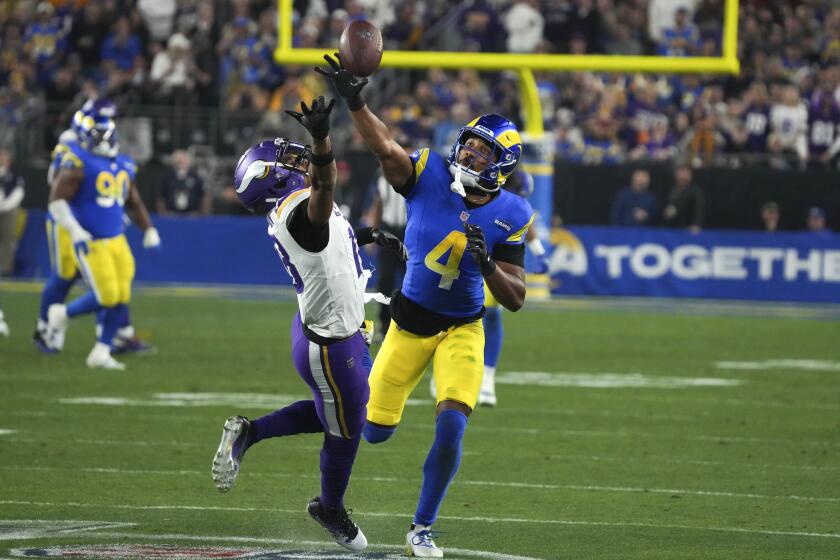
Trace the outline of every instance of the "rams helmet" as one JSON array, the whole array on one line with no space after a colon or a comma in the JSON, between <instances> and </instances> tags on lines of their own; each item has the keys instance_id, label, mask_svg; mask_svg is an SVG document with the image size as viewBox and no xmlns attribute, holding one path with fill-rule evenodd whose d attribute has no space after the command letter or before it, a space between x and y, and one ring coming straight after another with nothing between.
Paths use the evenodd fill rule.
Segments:
<instances>
[{"instance_id":1,"label":"rams helmet","mask_svg":"<svg viewBox=\"0 0 840 560\"><path fill-rule=\"evenodd\" d=\"M112 158L117 156L119 152L119 147L114 119L116 115L116 107L110 100L101 98L87 100L82 107L74 114L71 128L76 134L80 145L85 149L98 155Z\"/></svg>"},{"instance_id":2,"label":"rams helmet","mask_svg":"<svg viewBox=\"0 0 840 560\"><path fill-rule=\"evenodd\" d=\"M497 192L512 173L520 160L522 152L522 141L515 124L505 117L495 114L487 114L479 117L462 127L447 159L453 177L460 168L461 181L467 189L471 187L487 193ZM476 137L482 140L492 148L490 159L466 146L466 141L472 137ZM487 163L486 167L479 171L471 169L472 164L462 165L459 161L462 150L469 150L471 162L483 158Z\"/></svg>"}]
</instances>

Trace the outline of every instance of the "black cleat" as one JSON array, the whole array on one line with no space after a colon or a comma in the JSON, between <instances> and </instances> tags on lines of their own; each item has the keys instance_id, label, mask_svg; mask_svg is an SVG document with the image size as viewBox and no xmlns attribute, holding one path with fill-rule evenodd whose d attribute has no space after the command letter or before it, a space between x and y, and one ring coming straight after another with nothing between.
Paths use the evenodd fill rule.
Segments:
<instances>
[{"instance_id":1,"label":"black cleat","mask_svg":"<svg viewBox=\"0 0 840 560\"><path fill-rule=\"evenodd\" d=\"M308 504L307 511L312 518L328 531L337 543L343 547L354 552L362 552L367 546L367 541L365 535L351 519L347 510L343 508L329 508L323 505L319 497L315 497Z\"/></svg>"}]
</instances>

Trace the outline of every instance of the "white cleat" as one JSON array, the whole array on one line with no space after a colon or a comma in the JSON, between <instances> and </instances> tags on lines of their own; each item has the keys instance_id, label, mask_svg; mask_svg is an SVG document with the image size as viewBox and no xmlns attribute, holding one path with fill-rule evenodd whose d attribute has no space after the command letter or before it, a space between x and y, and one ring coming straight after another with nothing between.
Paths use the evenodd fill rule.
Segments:
<instances>
[{"instance_id":1,"label":"white cleat","mask_svg":"<svg viewBox=\"0 0 840 560\"><path fill-rule=\"evenodd\" d=\"M478 404L483 406L494 407L497 405L497 400L495 388L495 371L490 372L486 366L485 371L480 388L478 399Z\"/></svg>"},{"instance_id":2,"label":"white cleat","mask_svg":"<svg viewBox=\"0 0 840 560\"><path fill-rule=\"evenodd\" d=\"M432 538L430 526L416 525L412 524L410 530L407 534L406 539L406 553L410 556L421 557L442 558L444 555L442 550L437 547Z\"/></svg>"},{"instance_id":3,"label":"white cleat","mask_svg":"<svg viewBox=\"0 0 840 560\"><path fill-rule=\"evenodd\" d=\"M125 364L119 362L112 357L110 353L110 347L103 343L97 341L87 358L86 363L89 368L96 368L110 370L123 370L126 368Z\"/></svg>"},{"instance_id":4,"label":"white cleat","mask_svg":"<svg viewBox=\"0 0 840 560\"><path fill-rule=\"evenodd\" d=\"M6 337L10 337L10 330L7 324L4 320L4 315L2 311L0 311L0 335Z\"/></svg>"},{"instance_id":5,"label":"white cleat","mask_svg":"<svg viewBox=\"0 0 840 560\"><path fill-rule=\"evenodd\" d=\"M63 304L53 304L49 306L47 313L47 327L45 337L48 347L56 351L61 351L64 345L66 332L68 325L67 307Z\"/></svg>"},{"instance_id":6,"label":"white cleat","mask_svg":"<svg viewBox=\"0 0 840 560\"><path fill-rule=\"evenodd\" d=\"M248 419L242 416L232 416L225 422L221 439L213 460L211 470L213 481L220 492L228 492L234 484L239 471L241 461L246 449L246 441L250 423Z\"/></svg>"}]
</instances>

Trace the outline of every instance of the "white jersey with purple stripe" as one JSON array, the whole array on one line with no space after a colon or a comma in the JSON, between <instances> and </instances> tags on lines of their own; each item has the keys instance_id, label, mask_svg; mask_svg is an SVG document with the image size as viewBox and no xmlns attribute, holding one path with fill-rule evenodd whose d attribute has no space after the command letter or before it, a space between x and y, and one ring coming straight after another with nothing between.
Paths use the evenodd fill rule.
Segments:
<instances>
[{"instance_id":1,"label":"white jersey with purple stripe","mask_svg":"<svg viewBox=\"0 0 840 560\"><path fill-rule=\"evenodd\" d=\"M369 273L363 269L353 228L336 206L329 220L329 241L322 251L314 253L301 248L290 233L287 226L289 216L294 209L309 198L311 190L307 188L293 192L283 199L268 216L270 233L284 266L291 277L297 294L302 323L317 335L327 338L346 338L357 332L364 321L364 292Z\"/></svg>"}]
</instances>

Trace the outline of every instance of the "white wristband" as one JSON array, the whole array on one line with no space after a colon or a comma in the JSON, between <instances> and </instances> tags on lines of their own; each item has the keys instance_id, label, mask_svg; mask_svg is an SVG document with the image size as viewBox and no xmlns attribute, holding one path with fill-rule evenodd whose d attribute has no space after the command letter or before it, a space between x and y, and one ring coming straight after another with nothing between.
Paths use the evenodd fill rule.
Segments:
<instances>
[{"instance_id":1,"label":"white wristband","mask_svg":"<svg viewBox=\"0 0 840 560\"><path fill-rule=\"evenodd\" d=\"M90 240L91 236L79 223L76 219L66 199L58 199L49 202L48 207L50 214L57 223L68 230L74 243L81 240Z\"/></svg>"},{"instance_id":2,"label":"white wristband","mask_svg":"<svg viewBox=\"0 0 840 560\"><path fill-rule=\"evenodd\" d=\"M545 254L546 251L539 238L535 238L527 243L528 248L535 257L539 257Z\"/></svg>"},{"instance_id":3,"label":"white wristband","mask_svg":"<svg viewBox=\"0 0 840 560\"><path fill-rule=\"evenodd\" d=\"M155 227L151 227L145 230L143 241L143 247L147 249L157 247L161 244L161 240L158 232Z\"/></svg>"}]
</instances>

